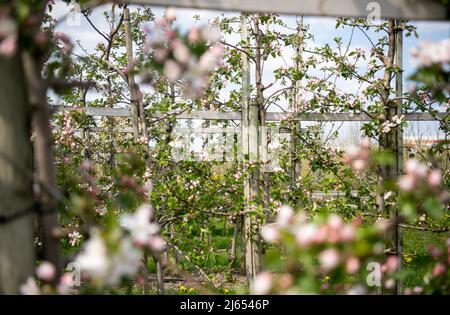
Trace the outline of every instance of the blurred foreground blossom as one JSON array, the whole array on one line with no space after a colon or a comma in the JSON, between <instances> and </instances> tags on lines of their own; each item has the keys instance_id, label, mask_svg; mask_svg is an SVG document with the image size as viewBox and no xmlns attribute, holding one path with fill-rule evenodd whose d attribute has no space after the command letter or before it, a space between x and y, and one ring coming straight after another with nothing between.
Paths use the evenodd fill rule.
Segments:
<instances>
[{"instance_id":1,"label":"blurred foreground blossom","mask_svg":"<svg viewBox=\"0 0 450 315\"><path fill-rule=\"evenodd\" d=\"M173 83L178 80L182 83L184 96L190 98L197 98L203 95L207 86L209 74L217 66L221 64L224 51L223 46L217 42L220 40L220 33L216 27L210 25L206 25L199 27L195 26L188 31L186 35L181 35L179 31L173 28L172 22L176 20L175 11L170 9L166 12L166 16L156 21L154 27L144 27L143 31L148 34L144 45L145 49L148 53L153 53L153 64L155 68L161 70L169 82Z\"/></svg>"}]
</instances>

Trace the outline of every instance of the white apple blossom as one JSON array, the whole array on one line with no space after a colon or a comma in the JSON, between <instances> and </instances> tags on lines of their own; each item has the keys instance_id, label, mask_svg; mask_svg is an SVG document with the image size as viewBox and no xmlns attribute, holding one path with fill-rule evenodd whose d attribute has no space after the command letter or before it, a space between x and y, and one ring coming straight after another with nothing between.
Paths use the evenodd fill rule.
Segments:
<instances>
[{"instance_id":1,"label":"white apple blossom","mask_svg":"<svg viewBox=\"0 0 450 315\"><path fill-rule=\"evenodd\" d=\"M112 286L118 284L122 278L129 278L133 276L138 270L141 265L142 253L139 249L133 246L133 242L128 238L125 238L121 240L118 250L114 254L111 259L111 266L107 280L108 284Z\"/></svg>"},{"instance_id":2,"label":"white apple blossom","mask_svg":"<svg viewBox=\"0 0 450 315\"><path fill-rule=\"evenodd\" d=\"M69 239L69 243L72 247L73 246L77 245L82 238L82 235L77 231L73 231L68 234Z\"/></svg>"},{"instance_id":3,"label":"white apple blossom","mask_svg":"<svg viewBox=\"0 0 450 315\"><path fill-rule=\"evenodd\" d=\"M165 13L165 17L170 21L175 21L176 19L176 12L175 8L171 7L167 8L167 9Z\"/></svg>"},{"instance_id":4,"label":"white apple blossom","mask_svg":"<svg viewBox=\"0 0 450 315\"><path fill-rule=\"evenodd\" d=\"M147 244L150 238L159 232L159 225L150 222L153 212L150 206L144 205L137 209L136 213L132 215L127 214L120 216L120 223L122 227L129 231L134 242L139 245L143 246Z\"/></svg>"},{"instance_id":5,"label":"white apple blossom","mask_svg":"<svg viewBox=\"0 0 450 315\"><path fill-rule=\"evenodd\" d=\"M210 25L205 25L205 26L201 28L201 35L203 39L207 42L216 42L220 40L221 38L221 36L220 32L216 26Z\"/></svg>"},{"instance_id":6,"label":"white apple blossom","mask_svg":"<svg viewBox=\"0 0 450 315\"><path fill-rule=\"evenodd\" d=\"M80 264L81 271L86 273L89 277L103 281L103 279L107 276L110 265L107 255L107 250L106 245L100 234L98 230L94 230L91 234L90 239L86 243L83 250L80 252L74 261Z\"/></svg>"},{"instance_id":7,"label":"white apple blossom","mask_svg":"<svg viewBox=\"0 0 450 315\"><path fill-rule=\"evenodd\" d=\"M393 192L391 191L389 191L385 193L383 197L384 200L387 200L392 196Z\"/></svg>"}]
</instances>

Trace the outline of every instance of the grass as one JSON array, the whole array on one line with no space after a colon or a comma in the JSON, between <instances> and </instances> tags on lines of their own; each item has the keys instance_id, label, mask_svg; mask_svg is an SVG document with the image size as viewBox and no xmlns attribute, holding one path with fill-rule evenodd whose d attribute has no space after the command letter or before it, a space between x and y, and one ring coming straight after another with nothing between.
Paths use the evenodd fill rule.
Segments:
<instances>
[{"instance_id":1,"label":"grass","mask_svg":"<svg viewBox=\"0 0 450 315\"><path fill-rule=\"evenodd\" d=\"M404 281L404 287L413 287L419 285L426 273L434 263L434 260L428 251L429 246L434 246L444 250L446 239L448 235L444 233L440 233L440 234L427 231L409 230L404 230L403 238L404 246L404 253L403 264L408 275Z\"/></svg>"}]
</instances>

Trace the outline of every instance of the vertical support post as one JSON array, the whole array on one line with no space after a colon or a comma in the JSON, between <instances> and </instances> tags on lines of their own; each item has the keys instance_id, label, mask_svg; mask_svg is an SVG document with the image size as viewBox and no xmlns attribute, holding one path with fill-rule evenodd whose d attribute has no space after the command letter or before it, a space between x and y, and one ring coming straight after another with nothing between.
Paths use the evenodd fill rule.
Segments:
<instances>
[{"instance_id":1,"label":"vertical support post","mask_svg":"<svg viewBox=\"0 0 450 315\"><path fill-rule=\"evenodd\" d=\"M291 185L292 188L299 183L301 178L302 162L297 156L299 141L299 134L301 131L301 121L295 121L294 132L291 139L291 167L293 168L292 172ZM303 48L304 33L304 29L303 16L300 16L297 20L297 38L298 42L296 44L296 54L294 58L295 66L297 71L301 70L303 62L302 54ZM291 111L295 113L299 113L299 92L301 85L301 81L296 79L293 83L294 86L292 94L292 98ZM301 200L297 200L297 204L298 206Z\"/></svg>"},{"instance_id":2,"label":"vertical support post","mask_svg":"<svg viewBox=\"0 0 450 315\"><path fill-rule=\"evenodd\" d=\"M248 163L257 163L259 154L259 139L258 134L259 128L258 105L255 103L249 104L250 73L249 60L244 47L244 51L241 55L242 65L242 139L244 162L243 169L246 174L248 170ZM252 281L260 269L260 253L257 240L255 237L255 219L250 212L252 209L252 204L257 196L259 188L258 185L260 175L256 172L251 172L244 184L244 192L246 205L245 207L246 213L243 219L244 251L247 284L251 285ZM241 41L243 45L248 47L248 38L247 17L243 12L241 15Z\"/></svg>"},{"instance_id":3,"label":"vertical support post","mask_svg":"<svg viewBox=\"0 0 450 315\"><path fill-rule=\"evenodd\" d=\"M260 142L259 137L259 106L254 102L250 102L248 110L248 162L252 168L249 174L245 185L246 209L249 212L245 214L244 225L245 253L247 283L250 284L254 278L259 272L261 268L261 253L259 243L258 223L255 214L253 213L255 209L255 203L259 194L259 179L260 173L258 168L259 156L259 146ZM253 291L252 286L249 290Z\"/></svg>"},{"instance_id":4,"label":"vertical support post","mask_svg":"<svg viewBox=\"0 0 450 315\"><path fill-rule=\"evenodd\" d=\"M154 257L155 262L156 266L157 287L157 289L158 294L164 294L165 291L164 286L164 278L163 267L161 259L161 257ZM175 255L178 256L178 254Z\"/></svg>"},{"instance_id":5,"label":"vertical support post","mask_svg":"<svg viewBox=\"0 0 450 315\"><path fill-rule=\"evenodd\" d=\"M51 189L55 189L56 185L56 174L51 135L50 114L47 102L47 87L41 76L41 69L31 52L23 52L22 59L28 90L29 104L33 110L32 115L32 125L34 136L34 155L36 174L37 179L43 184ZM43 208L50 213L42 216L43 236L43 255L44 259L53 264L57 272L52 284L56 284L61 271L60 241L57 235L58 223L59 216L56 210L56 201L54 195L46 191L41 195L40 202Z\"/></svg>"},{"instance_id":6,"label":"vertical support post","mask_svg":"<svg viewBox=\"0 0 450 315\"><path fill-rule=\"evenodd\" d=\"M132 40L130 24L130 13L128 7L123 8L124 20L124 25L125 41L127 53L128 73L128 84L130 89L131 103L131 116L133 131L133 137L136 142L139 138L139 115L137 94L135 81L134 80L134 75L132 74L133 62Z\"/></svg>"},{"instance_id":7,"label":"vertical support post","mask_svg":"<svg viewBox=\"0 0 450 315\"><path fill-rule=\"evenodd\" d=\"M248 147L248 108L250 92L250 75L249 60L244 47L244 50L241 54L241 62L242 66L241 70L242 84L242 114L241 127L242 129L241 136L243 163L243 173L246 174L247 172ZM241 13L241 41L243 45L248 46L248 36L247 17L245 13ZM245 236L245 221L243 216L241 220L243 228L243 235L244 245L243 249L244 257L244 270L247 270L247 262ZM248 210L247 206L250 186L248 180L244 184L244 192L246 205L244 210Z\"/></svg>"},{"instance_id":8,"label":"vertical support post","mask_svg":"<svg viewBox=\"0 0 450 315\"><path fill-rule=\"evenodd\" d=\"M260 29L260 14L253 14L252 18L253 22L254 46L255 46L254 50L255 56L254 60L255 64L255 76L256 98L256 103L258 107L259 121L260 130L259 131L259 156L262 163L260 184L262 188L262 197L263 205L266 216L266 220L268 220L270 213L269 209L270 203L270 181L268 159L267 134L265 114L266 114L264 94L264 87L262 82L263 72L263 58L261 50L262 42L262 33Z\"/></svg>"},{"instance_id":9,"label":"vertical support post","mask_svg":"<svg viewBox=\"0 0 450 315\"><path fill-rule=\"evenodd\" d=\"M396 20L396 37L395 48L396 64L398 68L396 75L396 95L397 99L396 114L399 118L403 112L403 103L402 99L403 93L403 31L404 25L403 21ZM400 271L402 268L402 259L403 245L402 232L399 223L400 217L398 207L395 210L395 238L394 238L398 261L398 267ZM401 175L403 171L403 129L402 125L398 125L396 132L396 172L397 176ZM397 280L396 293L401 294L403 290L403 284L401 280Z\"/></svg>"},{"instance_id":10,"label":"vertical support post","mask_svg":"<svg viewBox=\"0 0 450 315\"><path fill-rule=\"evenodd\" d=\"M33 206L32 179L27 174L32 174L32 144L30 140L30 120L26 88L24 84L25 80L19 54L7 59L0 55L0 73L5 74L0 77L0 123L0 215L11 215L15 212ZM0 223L0 294L18 294L20 285L26 282L28 277L33 276L35 259L34 238L35 230L34 226L35 218L31 213L11 221Z\"/></svg>"},{"instance_id":11,"label":"vertical support post","mask_svg":"<svg viewBox=\"0 0 450 315\"><path fill-rule=\"evenodd\" d=\"M384 89L383 94L383 100L386 113L385 121L392 121L394 116L400 113L398 111L402 104L390 98L390 93L392 89L391 84L394 73L396 76L396 94L402 94L401 88L401 74L398 76L398 71L394 71L397 62L401 61L402 51L398 49L399 37L398 33L399 29L395 20L390 19L388 22L388 48L384 63L385 69L383 80ZM382 180L395 181L398 177L401 166L401 155L400 151L402 146L401 140L399 144L399 136L402 137L401 126L398 126L387 133L380 135L380 146L395 156L394 163L395 164L384 166L382 170ZM401 262L401 254L399 228L399 213L397 205L388 204L384 205L384 201L381 196L380 201L391 221L392 225L386 235L389 248L388 255L394 256L400 264ZM394 288L388 291L395 294L401 293L401 282L396 279Z\"/></svg>"}]
</instances>

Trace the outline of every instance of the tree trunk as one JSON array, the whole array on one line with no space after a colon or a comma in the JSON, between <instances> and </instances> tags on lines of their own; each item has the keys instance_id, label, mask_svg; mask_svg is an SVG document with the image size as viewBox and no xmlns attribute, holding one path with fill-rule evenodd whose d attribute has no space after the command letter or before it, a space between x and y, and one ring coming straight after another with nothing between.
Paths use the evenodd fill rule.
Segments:
<instances>
[{"instance_id":1,"label":"tree trunk","mask_svg":"<svg viewBox=\"0 0 450 315\"><path fill-rule=\"evenodd\" d=\"M132 117L133 135L135 141L138 141L139 137L139 117L138 102L136 92L136 85L134 81L134 76L130 74L133 70L132 64L133 64L132 46L132 42L130 24L130 14L129 10L126 6L123 11L124 17L125 44L126 44L128 63L128 84L130 89L131 101L131 113Z\"/></svg>"},{"instance_id":2,"label":"tree trunk","mask_svg":"<svg viewBox=\"0 0 450 315\"><path fill-rule=\"evenodd\" d=\"M9 215L28 208L33 205L32 180L32 144L30 140L30 122L28 102L22 65L19 53L9 59L0 57L0 82L0 210L0 215ZM0 223L0 294L18 294L20 284L24 284L29 276L33 276L35 259L34 238L35 234L34 221L35 216L31 212L10 222Z\"/></svg>"},{"instance_id":3,"label":"tree trunk","mask_svg":"<svg viewBox=\"0 0 450 315\"><path fill-rule=\"evenodd\" d=\"M402 62L398 55L399 51L396 43L402 43L397 36L396 24L394 20L388 20L388 50L384 62L385 70L383 80L384 91L382 97L386 114L385 121L392 121L393 117L401 112L401 102L396 102L390 99L391 84L392 78L394 62L395 58L397 58L396 62ZM389 132L380 136L380 144L381 148L390 152L396 156L395 161L393 165L385 166L382 173L383 181L396 179L400 173L402 158L400 153L402 144L398 137L402 137L401 125L397 127ZM384 210L391 220L392 225L386 236L390 254L396 256L398 261L401 262L401 238L399 232L399 220L400 218L397 205L385 205ZM401 87L401 76L396 75L396 81L397 95ZM393 291L394 294L399 293L399 283L397 279ZM380 204L384 205L383 199Z\"/></svg>"},{"instance_id":4,"label":"tree trunk","mask_svg":"<svg viewBox=\"0 0 450 315\"><path fill-rule=\"evenodd\" d=\"M24 52L22 58L28 89L28 97L29 103L32 109L34 145L34 156L36 173L36 177L42 185L45 185L48 189L44 190L40 199L41 206L47 213L41 217L43 229L42 242L43 240L43 259L53 264L57 270L57 274L54 279L55 283L59 277L61 268L59 237L57 236L58 222L58 214L56 210L56 199L48 190L56 191L56 174L51 136L50 114L47 102L47 88L41 77L41 68L33 57L30 52Z\"/></svg>"}]
</instances>

